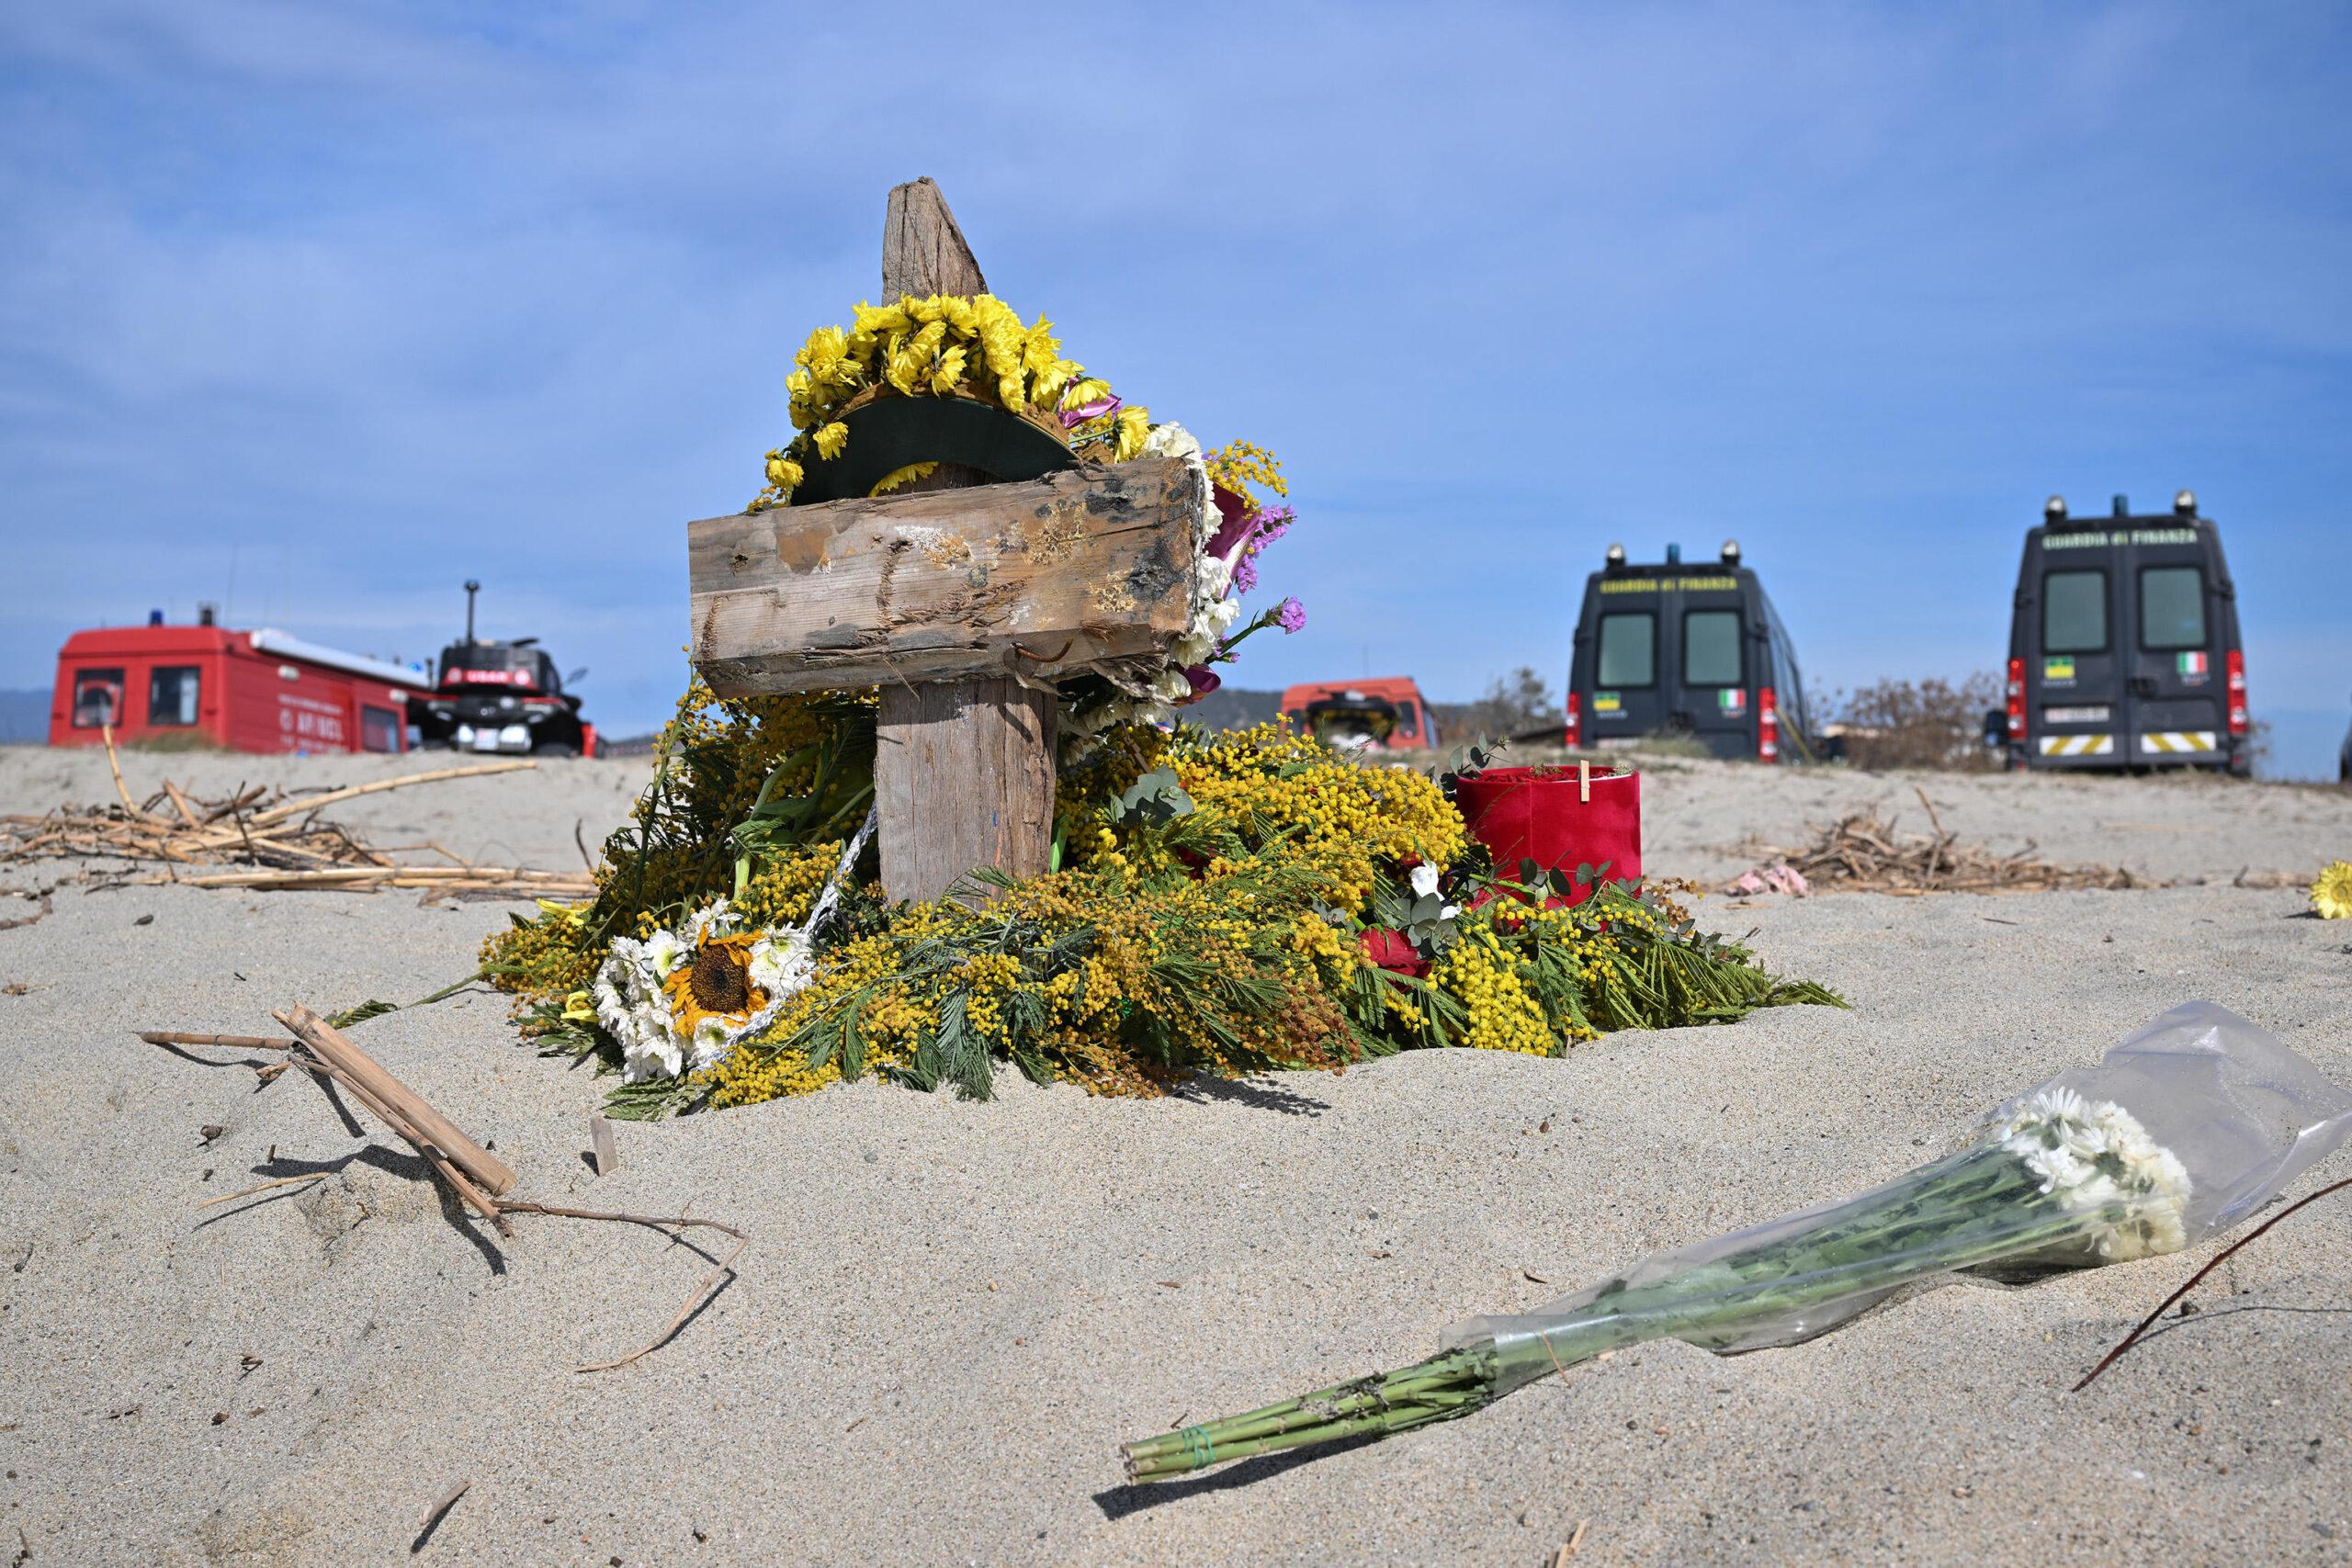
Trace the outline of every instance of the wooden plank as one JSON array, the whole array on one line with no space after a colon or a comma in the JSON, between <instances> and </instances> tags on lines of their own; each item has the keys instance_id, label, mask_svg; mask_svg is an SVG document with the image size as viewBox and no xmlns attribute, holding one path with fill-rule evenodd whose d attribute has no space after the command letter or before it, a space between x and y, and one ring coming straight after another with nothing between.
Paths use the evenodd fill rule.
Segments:
<instances>
[{"instance_id":1,"label":"wooden plank","mask_svg":"<svg viewBox=\"0 0 2352 1568\"><path fill-rule=\"evenodd\" d=\"M589 1119L593 1157L595 1174L599 1178L610 1175L619 1168L614 1124L605 1117L592 1115Z\"/></svg>"},{"instance_id":2,"label":"wooden plank","mask_svg":"<svg viewBox=\"0 0 2352 1568\"><path fill-rule=\"evenodd\" d=\"M883 301L893 302L902 294L920 298L933 294L972 296L987 292L986 280L936 183L927 176L892 187L887 202L882 264Z\"/></svg>"},{"instance_id":3,"label":"wooden plank","mask_svg":"<svg viewBox=\"0 0 2352 1568\"><path fill-rule=\"evenodd\" d=\"M1001 676L1021 658L1032 674L1095 659L1164 650L1190 624L1202 476L1177 457L1077 468L1023 483L846 501L703 520L688 525L694 662L721 696Z\"/></svg>"},{"instance_id":4,"label":"wooden plank","mask_svg":"<svg viewBox=\"0 0 2352 1568\"><path fill-rule=\"evenodd\" d=\"M1022 879L1048 871L1056 782L1057 702L1054 696L1008 679L885 686L881 693L875 770L883 887L891 899L936 899L976 868L991 865Z\"/></svg>"}]
</instances>

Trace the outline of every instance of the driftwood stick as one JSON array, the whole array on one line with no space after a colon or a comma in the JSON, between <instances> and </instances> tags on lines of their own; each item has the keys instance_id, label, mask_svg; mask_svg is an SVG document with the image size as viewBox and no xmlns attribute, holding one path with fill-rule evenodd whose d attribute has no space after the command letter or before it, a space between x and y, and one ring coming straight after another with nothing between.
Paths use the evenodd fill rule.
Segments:
<instances>
[{"instance_id":1,"label":"driftwood stick","mask_svg":"<svg viewBox=\"0 0 2352 1568\"><path fill-rule=\"evenodd\" d=\"M144 1031L136 1036L145 1043L160 1045L208 1045L232 1049L288 1051L294 1048L295 1042L287 1039L247 1035L166 1031Z\"/></svg>"},{"instance_id":2,"label":"driftwood stick","mask_svg":"<svg viewBox=\"0 0 2352 1568\"><path fill-rule=\"evenodd\" d=\"M112 733L111 723L101 725L102 734L114 784L127 814L133 822L146 822L148 817L131 800L119 765Z\"/></svg>"},{"instance_id":3,"label":"driftwood stick","mask_svg":"<svg viewBox=\"0 0 2352 1568\"><path fill-rule=\"evenodd\" d=\"M205 1201L196 1205L199 1209L205 1209L254 1196L265 1191L288 1185L314 1182L323 1179L331 1173L326 1171L313 1171L296 1175L274 1179L240 1191Z\"/></svg>"},{"instance_id":4,"label":"driftwood stick","mask_svg":"<svg viewBox=\"0 0 2352 1568\"><path fill-rule=\"evenodd\" d=\"M502 1236L512 1237L514 1232L500 1207L460 1172L429 1137L362 1083L329 1064L297 1050L288 1058L320 1077L334 1081L401 1138L410 1143L447 1182L459 1198L488 1221Z\"/></svg>"},{"instance_id":5,"label":"driftwood stick","mask_svg":"<svg viewBox=\"0 0 2352 1568\"><path fill-rule=\"evenodd\" d=\"M526 758L433 770L323 793L283 803L254 814L250 820L256 827L288 818L346 799L414 784L462 777L487 775L537 768L537 762Z\"/></svg>"},{"instance_id":6,"label":"driftwood stick","mask_svg":"<svg viewBox=\"0 0 2352 1568\"><path fill-rule=\"evenodd\" d=\"M580 1366L574 1371L582 1373L612 1370L633 1362L666 1344L689 1318L718 1291L751 1239L742 1231L720 1222L680 1216L651 1216L615 1212L594 1211L522 1201L506 1204L506 1212L638 1224L656 1229L699 1227L715 1229L736 1239L736 1245L718 1262L672 1320L651 1340L626 1355L611 1360Z\"/></svg>"},{"instance_id":7,"label":"driftwood stick","mask_svg":"<svg viewBox=\"0 0 2352 1568\"><path fill-rule=\"evenodd\" d=\"M167 779L162 784L164 791L188 827L192 829L200 829L202 825L188 800L173 782Z\"/></svg>"},{"instance_id":8,"label":"driftwood stick","mask_svg":"<svg viewBox=\"0 0 2352 1568\"><path fill-rule=\"evenodd\" d=\"M473 1484L473 1479L469 1475L455 1483L441 1495L429 1508L421 1522L411 1551L420 1549L423 1543L447 1513Z\"/></svg>"},{"instance_id":9,"label":"driftwood stick","mask_svg":"<svg viewBox=\"0 0 2352 1568\"><path fill-rule=\"evenodd\" d=\"M513 1170L486 1152L415 1092L381 1067L322 1018L299 1003L274 1014L319 1058L360 1083L424 1136L438 1151L493 1197L508 1191L516 1181Z\"/></svg>"}]
</instances>

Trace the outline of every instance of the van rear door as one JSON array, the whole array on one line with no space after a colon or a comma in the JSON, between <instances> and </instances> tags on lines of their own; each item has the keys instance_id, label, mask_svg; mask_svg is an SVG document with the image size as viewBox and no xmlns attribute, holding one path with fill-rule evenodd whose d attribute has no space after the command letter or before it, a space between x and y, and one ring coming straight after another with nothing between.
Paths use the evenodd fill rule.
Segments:
<instances>
[{"instance_id":1,"label":"van rear door","mask_svg":"<svg viewBox=\"0 0 2352 1568\"><path fill-rule=\"evenodd\" d=\"M1594 609L1581 662L1589 682L1589 701L1585 717L1587 743L1601 747L1621 746L1664 729L1667 718L1665 656L1668 651L1661 602L1668 598L1657 578L1631 576L1601 577L1590 600Z\"/></svg>"},{"instance_id":2,"label":"van rear door","mask_svg":"<svg viewBox=\"0 0 2352 1568\"><path fill-rule=\"evenodd\" d=\"M2038 761L2080 761L2112 766L2123 760L2124 711L2120 561L2103 533L2072 535L2052 531L2041 542L2030 655L2026 660L2027 694Z\"/></svg>"},{"instance_id":3,"label":"van rear door","mask_svg":"<svg viewBox=\"0 0 2352 1568\"><path fill-rule=\"evenodd\" d=\"M1724 578L1722 588L1686 588L1676 595L1676 673L1680 692L1679 712L1686 714L1691 731L1715 755L1733 759L1755 756L1757 665L1761 660L1760 616L1753 627L1736 579Z\"/></svg>"},{"instance_id":4,"label":"van rear door","mask_svg":"<svg viewBox=\"0 0 2352 1568\"><path fill-rule=\"evenodd\" d=\"M2126 531L2117 553L2127 662L2126 723L2119 728L2119 747L2128 736L2132 763L2224 761L2227 753L2224 626L2227 618L2209 553L2194 527L2137 527Z\"/></svg>"}]
</instances>

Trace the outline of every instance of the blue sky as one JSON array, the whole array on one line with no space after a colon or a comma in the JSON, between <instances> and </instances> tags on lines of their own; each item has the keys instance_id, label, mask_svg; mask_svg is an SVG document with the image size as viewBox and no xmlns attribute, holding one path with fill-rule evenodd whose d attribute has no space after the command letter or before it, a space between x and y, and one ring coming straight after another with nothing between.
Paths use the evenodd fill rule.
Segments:
<instances>
[{"instance_id":1,"label":"blue sky","mask_svg":"<svg viewBox=\"0 0 2352 1568\"><path fill-rule=\"evenodd\" d=\"M1994 667L2002 657L2019 539L2052 491L2090 511L2120 490L2152 509L2187 484L2222 525L2241 594L2255 710L2277 724L2286 772L2330 766L2352 691L2352 542L2338 519L2352 489L2352 24L2343 7L1684 6L1092 7L75 4L0 16L0 522L11 589L0 604L0 686L43 686L67 630L231 596L231 616L373 652L426 655L457 627L464 577L483 579L485 632L544 637L612 730L649 728L682 682L684 521L740 507L786 429L782 377L800 339L876 290L883 193L918 173L940 179L999 294L1058 323L1069 350L1159 416L1281 452L1304 520L1266 562L1266 591L1307 601L1307 632L1250 643L1238 684L1408 671L1446 700L1521 662L1561 673L1580 583L1610 540L1702 554L1736 534L1772 590L1817 687Z\"/></svg>"}]
</instances>

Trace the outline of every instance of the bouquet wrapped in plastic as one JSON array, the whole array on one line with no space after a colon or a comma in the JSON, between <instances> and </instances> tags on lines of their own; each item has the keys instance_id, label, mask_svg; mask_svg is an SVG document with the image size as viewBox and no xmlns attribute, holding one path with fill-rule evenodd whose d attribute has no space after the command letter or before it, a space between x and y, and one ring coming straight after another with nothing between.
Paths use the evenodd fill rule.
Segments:
<instances>
[{"instance_id":1,"label":"bouquet wrapped in plastic","mask_svg":"<svg viewBox=\"0 0 2352 1568\"><path fill-rule=\"evenodd\" d=\"M1473 1318L1447 1331L1441 1354L1412 1366L1124 1446L1130 1477L1153 1480L1265 1452L1369 1435L1384 1436L1468 1414L1541 1376L1617 1348L1668 1337L1724 1353L1800 1342L1840 1324L1905 1286L1969 1268L2077 1268L2177 1251L2238 1222L2331 1152L2352 1127L2352 1099L2269 1032L2210 1002L2179 1006L2113 1048L2097 1067L2063 1073L1997 1107L1960 1150L1869 1192L1642 1260L1625 1272L1522 1314Z\"/></svg>"}]
</instances>

